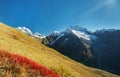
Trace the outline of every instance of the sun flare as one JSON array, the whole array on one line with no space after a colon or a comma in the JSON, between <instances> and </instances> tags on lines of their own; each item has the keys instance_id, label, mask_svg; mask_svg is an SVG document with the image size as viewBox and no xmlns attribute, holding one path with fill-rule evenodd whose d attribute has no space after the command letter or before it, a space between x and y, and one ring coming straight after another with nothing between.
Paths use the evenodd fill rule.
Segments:
<instances>
[{"instance_id":1,"label":"sun flare","mask_svg":"<svg viewBox=\"0 0 120 77\"><path fill-rule=\"evenodd\" d=\"M107 2L106 0L107 4L113 4L117 1L115 0L107 0Z\"/></svg>"}]
</instances>

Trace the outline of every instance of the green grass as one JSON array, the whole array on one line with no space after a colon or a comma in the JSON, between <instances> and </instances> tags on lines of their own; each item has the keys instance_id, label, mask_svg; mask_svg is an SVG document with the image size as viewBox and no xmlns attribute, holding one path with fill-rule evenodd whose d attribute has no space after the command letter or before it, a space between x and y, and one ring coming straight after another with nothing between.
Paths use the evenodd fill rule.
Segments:
<instances>
[{"instance_id":1,"label":"green grass","mask_svg":"<svg viewBox=\"0 0 120 77\"><path fill-rule=\"evenodd\" d=\"M115 75L114 75L104 71L100 70L85 66L85 65L79 63L72 60L65 56L64 56L57 51L56 51L53 49L47 47L40 43L40 41L34 38L30 37L23 33L2 23L0 23L0 49L3 50L7 50L11 52L9 53L16 53L26 57L32 60L49 68L58 73L63 77L120 77Z\"/></svg>"}]
</instances>

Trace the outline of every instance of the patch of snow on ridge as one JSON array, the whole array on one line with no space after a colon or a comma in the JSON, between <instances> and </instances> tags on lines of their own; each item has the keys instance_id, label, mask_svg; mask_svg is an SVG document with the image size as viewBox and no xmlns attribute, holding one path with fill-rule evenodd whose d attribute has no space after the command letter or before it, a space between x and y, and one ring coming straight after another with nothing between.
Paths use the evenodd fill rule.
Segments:
<instances>
[{"instance_id":1,"label":"patch of snow on ridge","mask_svg":"<svg viewBox=\"0 0 120 77\"><path fill-rule=\"evenodd\" d=\"M41 34L37 32L33 33L32 32L29 28L23 27L20 27L16 28L16 29L28 35L36 38L41 38L39 39L44 38L47 36Z\"/></svg>"},{"instance_id":2,"label":"patch of snow on ridge","mask_svg":"<svg viewBox=\"0 0 120 77\"><path fill-rule=\"evenodd\" d=\"M19 28L15 28L17 29L24 33L28 34L29 35L33 35L32 31L28 28L24 27L17 27Z\"/></svg>"},{"instance_id":3,"label":"patch of snow on ridge","mask_svg":"<svg viewBox=\"0 0 120 77\"><path fill-rule=\"evenodd\" d=\"M57 36L61 33L59 31L55 31L50 35Z\"/></svg>"},{"instance_id":4,"label":"patch of snow on ridge","mask_svg":"<svg viewBox=\"0 0 120 77\"><path fill-rule=\"evenodd\" d=\"M73 33L74 34L79 38L83 38L83 39L91 41L90 40L90 35L88 35L83 32L78 31L74 30L71 30Z\"/></svg>"},{"instance_id":5,"label":"patch of snow on ridge","mask_svg":"<svg viewBox=\"0 0 120 77\"><path fill-rule=\"evenodd\" d=\"M87 41L96 40L97 37L94 35L92 35L92 32L83 27L77 26L71 26L64 31L66 33L72 33L78 37L79 38L81 38Z\"/></svg>"},{"instance_id":6,"label":"patch of snow on ridge","mask_svg":"<svg viewBox=\"0 0 120 77\"><path fill-rule=\"evenodd\" d=\"M78 25L74 26L70 26L69 29L82 32L87 33L92 33L92 32L88 30L88 29Z\"/></svg>"},{"instance_id":7,"label":"patch of snow on ridge","mask_svg":"<svg viewBox=\"0 0 120 77\"><path fill-rule=\"evenodd\" d=\"M37 32L36 31L33 35L34 37L39 38L44 38L47 37L43 35Z\"/></svg>"},{"instance_id":8,"label":"patch of snow on ridge","mask_svg":"<svg viewBox=\"0 0 120 77\"><path fill-rule=\"evenodd\" d=\"M58 34L61 32L57 31L52 32Z\"/></svg>"}]
</instances>

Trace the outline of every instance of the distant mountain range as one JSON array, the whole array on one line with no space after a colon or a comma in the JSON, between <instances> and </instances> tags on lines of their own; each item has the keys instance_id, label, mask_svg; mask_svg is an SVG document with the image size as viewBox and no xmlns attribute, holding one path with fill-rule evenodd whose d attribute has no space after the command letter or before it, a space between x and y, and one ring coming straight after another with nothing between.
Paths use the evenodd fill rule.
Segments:
<instances>
[{"instance_id":1,"label":"distant mountain range","mask_svg":"<svg viewBox=\"0 0 120 77\"><path fill-rule=\"evenodd\" d=\"M37 32L33 33L32 32L29 28L25 27L20 27L16 28L16 29L30 36L38 38L45 38L46 36L41 34Z\"/></svg>"},{"instance_id":2,"label":"distant mountain range","mask_svg":"<svg viewBox=\"0 0 120 77\"><path fill-rule=\"evenodd\" d=\"M36 37L43 40L41 42L45 45L55 49L61 53L79 62L81 62L86 65L103 69L109 71L113 73L120 74L120 61L119 63L120 55L120 30L112 29L107 29L97 30L94 32L92 32L85 28L78 26L71 26L65 30L61 32L56 31L51 34L47 36L42 35L38 33L33 34L31 31L26 28L26 30L23 26L23 28L18 28L18 29L27 34L33 36L31 37Z\"/></svg>"}]
</instances>

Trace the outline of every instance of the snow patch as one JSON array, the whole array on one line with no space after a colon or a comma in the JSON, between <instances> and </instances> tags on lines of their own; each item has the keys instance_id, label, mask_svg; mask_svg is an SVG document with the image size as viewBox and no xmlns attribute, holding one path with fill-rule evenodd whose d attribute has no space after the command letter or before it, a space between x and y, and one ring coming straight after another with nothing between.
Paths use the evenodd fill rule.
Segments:
<instances>
[{"instance_id":1,"label":"snow patch","mask_svg":"<svg viewBox=\"0 0 120 77\"><path fill-rule=\"evenodd\" d=\"M33 35L34 37L39 38L44 38L47 37L43 35L37 32L36 31Z\"/></svg>"},{"instance_id":2,"label":"snow patch","mask_svg":"<svg viewBox=\"0 0 120 77\"><path fill-rule=\"evenodd\" d=\"M20 27L16 28L16 29L28 35L36 38L41 38L39 39L43 38L47 37L37 32L33 33L32 32L29 28L25 27Z\"/></svg>"},{"instance_id":3,"label":"snow patch","mask_svg":"<svg viewBox=\"0 0 120 77\"><path fill-rule=\"evenodd\" d=\"M90 40L90 35L88 35L83 32L78 31L74 30L71 30L73 33L74 34L79 38L83 38L83 39L91 41Z\"/></svg>"},{"instance_id":4,"label":"snow patch","mask_svg":"<svg viewBox=\"0 0 120 77\"><path fill-rule=\"evenodd\" d=\"M71 26L64 31L66 33L72 33L78 37L79 38L81 38L87 41L96 40L97 37L93 35L92 36L92 32L83 27L77 26Z\"/></svg>"},{"instance_id":5,"label":"snow patch","mask_svg":"<svg viewBox=\"0 0 120 77\"><path fill-rule=\"evenodd\" d=\"M22 32L29 35L33 35L32 31L28 28L24 27L17 27L19 28L15 28Z\"/></svg>"}]
</instances>

